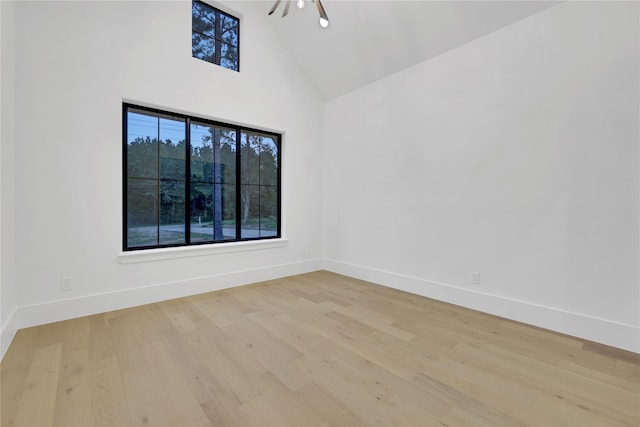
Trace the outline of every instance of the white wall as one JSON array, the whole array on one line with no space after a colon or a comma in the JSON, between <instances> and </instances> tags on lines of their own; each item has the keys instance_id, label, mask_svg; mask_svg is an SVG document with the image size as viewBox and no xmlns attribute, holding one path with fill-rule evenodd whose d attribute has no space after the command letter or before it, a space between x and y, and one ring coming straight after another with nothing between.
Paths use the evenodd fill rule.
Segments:
<instances>
[{"instance_id":1,"label":"white wall","mask_svg":"<svg viewBox=\"0 0 640 427\"><path fill-rule=\"evenodd\" d=\"M12 321L20 327L137 304L318 269L322 267L322 175L321 164L322 102L263 20L268 4L230 1L221 4L241 16L241 74L191 58L191 1L127 2L26 2L16 5L15 118L15 171L17 312ZM287 133L283 137L283 215L287 244L281 247L139 263L121 263L118 256L122 247L122 99ZM60 292L59 279L70 276L73 290L67 293Z\"/></svg>"},{"instance_id":2,"label":"white wall","mask_svg":"<svg viewBox=\"0 0 640 427\"><path fill-rule=\"evenodd\" d=\"M13 1L0 1L0 138L0 358L8 347L17 327L14 322L10 322L16 306L15 291L15 264L14 199L14 175L15 171L14 162L14 83L14 17L15 5Z\"/></svg>"},{"instance_id":3,"label":"white wall","mask_svg":"<svg viewBox=\"0 0 640 427\"><path fill-rule=\"evenodd\" d=\"M325 262L327 269L635 351L640 351L638 222L639 218L639 64L638 3L570 2L552 8L326 104L325 113ZM470 285L470 272L481 272L480 286Z\"/></svg>"}]
</instances>

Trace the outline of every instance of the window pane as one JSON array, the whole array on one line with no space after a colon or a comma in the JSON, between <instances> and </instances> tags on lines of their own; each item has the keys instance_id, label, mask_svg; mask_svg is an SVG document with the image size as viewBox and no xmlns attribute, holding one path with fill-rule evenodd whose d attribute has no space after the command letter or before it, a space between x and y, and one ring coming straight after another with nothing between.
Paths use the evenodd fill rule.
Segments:
<instances>
[{"instance_id":1,"label":"window pane","mask_svg":"<svg viewBox=\"0 0 640 427\"><path fill-rule=\"evenodd\" d=\"M258 238L260 234L259 231L260 207L259 186L247 185L243 185L241 188L241 238Z\"/></svg>"},{"instance_id":2,"label":"window pane","mask_svg":"<svg viewBox=\"0 0 640 427\"><path fill-rule=\"evenodd\" d=\"M191 215L190 213L191 221L190 227L191 237L191 241L195 242L208 241L214 240L213 217L213 184L192 183L191 188L191 198L190 203Z\"/></svg>"},{"instance_id":3,"label":"window pane","mask_svg":"<svg viewBox=\"0 0 640 427\"><path fill-rule=\"evenodd\" d=\"M158 244L158 181L146 179L133 179L129 178L127 184L127 247L154 246Z\"/></svg>"},{"instance_id":4,"label":"window pane","mask_svg":"<svg viewBox=\"0 0 640 427\"><path fill-rule=\"evenodd\" d=\"M191 189L191 241L195 242L208 241L214 241L234 239L236 235L235 224L235 185L209 184L192 184Z\"/></svg>"},{"instance_id":5,"label":"window pane","mask_svg":"<svg viewBox=\"0 0 640 427\"><path fill-rule=\"evenodd\" d=\"M260 186L260 237L270 237L277 236L278 207L277 194L277 187L269 186Z\"/></svg>"},{"instance_id":6,"label":"window pane","mask_svg":"<svg viewBox=\"0 0 640 427\"><path fill-rule=\"evenodd\" d=\"M235 175L236 151L236 132L232 129L216 127L211 125L196 122L192 122L191 129L191 172L192 180L199 182L235 183L236 179Z\"/></svg>"},{"instance_id":7,"label":"window pane","mask_svg":"<svg viewBox=\"0 0 640 427\"><path fill-rule=\"evenodd\" d=\"M149 178L157 178L158 174L158 120L157 116L129 110L127 117L127 169L128 177Z\"/></svg>"},{"instance_id":8,"label":"window pane","mask_svg":"<svg viewBox=\"0 0 640 427\"><path fill-rule=\"evenodd\" d=\"M221 162L222 184L236 184L236 159L237 155L236 136L236 131L231 129L220 128L220 156L216 156L216 161Z\"/></svg>"},{"instance_id":9,"label":"window pane","mask_svg":"<svg viewBox=\"0 0 640 427\"><path fill-rule=\"evenodd\" d=\"M215 40L206 36L196 33L192 33L192 56L206 61L208 62L215 63Z\"/></svg>"},{"instance_id":10,"label":"window pane","mask_svg":"<svg viewBox=\"0 0 640 427\"><path fill-rule=\"evenodd\" d=\"M260 145L262 140L262 136L256 134L243 132L241 135L241 184L259 184L259 163Z\"/></svg>"},{"instance_id":11,"label":"window pane","mask_svg":"<svg viewBox=\"0 0 640 427\"><path fill-rule=\"evenodd\" d=\"M215 25L216 13L215 9L197 1L192 2L192 28L193 32L201 33L215 38Z\"/></svg>"},{"instance_id":12,"label":"window pane","mask_svg":"<svg viewBox=\"0 0 640 427\"><path fill-rule=\"evenodd\" d=\"M160 186L160 244L176 244L185 243L185 201L184 197L185 193L185 186L183 181L166 180L162 180Z\"/></svg>"},{"instance_id":13,"label":"window pane","mask_svg":"<svg viewBox=\"0 0 640 427\"><path fill-rule=\"evenodd\" d=\"M213 147L210 127L192 122L190 129L191 159L191 180L197 182L210 182L213 171Z\"/></svg>"},{"instance_id":14,"label":"window pane","mask_svg":"<svg viewBox=\"0 0 640 427\"><path fill-rule=\"evenodd\" d=\"M236 185L221 185L222 193L222 224L223 240L236 239Z\"/></svg>"},{"instance_id":15,"label":"window pane","mask_svg":"<svg viewBox=\"0 0 640 427\"><path fill-rule=\"evenodd\" d=\"M225 43L221 43L221 61L220 65L225 68L237 71L238 69L238 52L237 48Z\"/></svg>"},{"instance_id":16,"label":"window pane","mask_svg":"<svg viewBox=\"0 0 640 427\"><path fill-rule=\"evenodd\" d=\"M220 14L221 24L221 37L222 41L233 46L238 46L238 20L228 15Z\"/></svg>"},{"instance_id":17,"label":"window pane","mask_svg":"<svg viewBox=\"0 0 640 427\"><path fill-rule=\"evenodd\" d=\"M278 149L273 137L264 137L261 145L260 156L260 185L271 185L273 186L277 185L278 179Z\"/></svg>"},{"instance_id":18,"label":"window pane","mask_svg":"<svg viewBox=\"0 0 640 427\"><path fill-rule=\"evenodd\" d=\"M185 180L185 158L186 154L185 133L186 126L184 119L177 119L160 117L159 122L160 156L160 177L164 179L170 179Z\"/></svg>"}]
</instances>

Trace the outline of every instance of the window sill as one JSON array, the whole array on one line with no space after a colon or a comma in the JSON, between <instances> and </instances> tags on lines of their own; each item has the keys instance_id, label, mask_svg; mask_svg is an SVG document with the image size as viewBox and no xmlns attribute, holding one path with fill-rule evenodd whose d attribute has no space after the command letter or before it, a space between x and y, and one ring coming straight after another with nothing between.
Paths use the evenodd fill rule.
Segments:
<instances>
[{"instance_id":1,"label":"window sill","mask_svg":"<svg viewBox=\"0 0 640 427\"><path fill-rule=\"evenodd\" d=\"M181 247L141 250L137 251L121 252L117 255L120 263L124 264L159 261L173 259L222 254L275 248L287 246L289 240L282 238L277 239L259 240L249 241L222 243Z\"/></svg>"}]
</instances>

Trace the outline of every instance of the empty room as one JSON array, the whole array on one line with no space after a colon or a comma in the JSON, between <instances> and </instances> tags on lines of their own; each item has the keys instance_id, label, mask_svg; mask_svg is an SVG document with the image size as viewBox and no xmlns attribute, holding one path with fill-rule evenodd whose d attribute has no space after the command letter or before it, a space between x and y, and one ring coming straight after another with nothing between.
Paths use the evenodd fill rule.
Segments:
<instances>
[{"instance_id":1,"label":"empty room","mask_svg":"<svg viewBox=\"0 0 640 427\"><path fill-rule=\"evenodd\" d=\"M103 0L0 0L0 426L534 426L640 426L640 3L633 1Z\"/></svg>"}]
</instances>

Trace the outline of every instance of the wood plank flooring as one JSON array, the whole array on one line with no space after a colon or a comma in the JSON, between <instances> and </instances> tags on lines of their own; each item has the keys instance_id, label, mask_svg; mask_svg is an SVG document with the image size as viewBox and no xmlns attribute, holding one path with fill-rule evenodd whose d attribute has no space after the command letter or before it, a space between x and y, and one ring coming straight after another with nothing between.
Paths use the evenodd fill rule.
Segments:
<instances>
[{"instance_id":1,"label":"wood plank flooring","mask_svg":"<svg viewBox=\"0 0 640 427\"><path fill-rule=\"evenodd\" d=\"M640 356L331 273L317 272L283 279L20 330L0 366L1 395L0 426L386 426L640 426Z\"/></svg>"}]
</instances>

